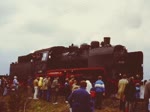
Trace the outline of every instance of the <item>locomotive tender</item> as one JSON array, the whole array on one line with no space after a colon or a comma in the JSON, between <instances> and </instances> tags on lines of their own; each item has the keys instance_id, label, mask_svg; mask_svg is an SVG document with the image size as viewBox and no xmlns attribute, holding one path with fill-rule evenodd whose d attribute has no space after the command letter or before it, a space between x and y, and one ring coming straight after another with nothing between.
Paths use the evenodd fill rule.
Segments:
<instances>
[{"instance_id":1,"label":"locomotive tender","mask_svg":"<svg viewBox=\"0 0 150 112\"><path fill-rule=\"evenodd\" d=\"M97 79L97 75L103 74L107 75L107 78L114 80L116 80L120 78L120 74L126 73L128 76L132 76L136 78L137 79L142 80L143 78L143 55L142 51L130 52L128 52L124 45L111 45L110 42L110 37L104 37L104 41L102 42L96 41L92 41L90 45L85 43L80 45L80 47L72 45L68 47L60 46L56 46L44 49L38 50L32 53L26 54L28 55L19 56L17 62L14 62L10 64L10 76L19 76L17 77L23 80L26 80L28 76L35 76L36 74L40 74L52 76L58 75L62 74L66 76L68 74L78 74L77 76L82 76L80 75L79 74L90 74L84 78L88 77L92 78ZM101 72L98 71L103 71Z\"/></svg>"}]
</instances>

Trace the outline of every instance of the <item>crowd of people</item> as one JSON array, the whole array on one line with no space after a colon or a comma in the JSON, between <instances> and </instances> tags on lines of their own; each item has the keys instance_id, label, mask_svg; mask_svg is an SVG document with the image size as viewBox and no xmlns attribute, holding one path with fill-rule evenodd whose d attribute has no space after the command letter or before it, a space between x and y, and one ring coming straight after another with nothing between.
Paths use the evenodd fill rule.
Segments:
<instances>
[{"instance_id":1,"label":"crowd of people","mask_svg":"<svg viewBox=\"0 0 150 112\"><path fill-rule=\"evenodd\" d=\"M14 79L12 80L8 77L2 77L0 80L0 95L6 96L7 95L11 92L9 91L17 91L19 86L19 82L16 75L15 77L14 75Z\"/></svg>"},{"instance_id":2,"label":"crowd of people","mask_svg":"<svg viewBox=\"0 0 150 112\"><path fill-rule=\"evenodd\" d=\"M117 96L116 96L120 101L120 105L119 107L120 111L125 112L136 112L136 108L138 105L136 104L140 101L142 101L146 102L146 104L144 108L145 111L148 112L149 112L148 107L150 95L150 81L145 80L144 82L136 82L134 79L134 77L128 77L128 79L125 73L119 81L118 84L118 89Z\"/></svg>"},{"instance_id":3,"label":"crowd of people","mask_svg":"<svg viewBox=\"0 0 150 112\"><path fill-rule=\"evenodd\" d=\"M66 103L70 105L70 112L94 112L96 108L97 109L101 109L102 107L103 99L106 93L105 81L104 83L101 74L94 83L92 83L87 79L78 81L74 76L75 75L71 75L70 77L65 78L65 81L62 86L59 80L59 77L54 77L54 78L46 76L44 77L36 77L33 79L30 75L28 78L26 82L27 90L27 98L30 99L36 100L43 99L49 102L51 102L55 105L60 103L58 98L60 91L61 87L63 87L63 92L64 98ZM128 77L128 79L125 73L122 77L118 82L118 90L115 96L116 99L120 100L120 105L119 107L120 111L125 112L134 112L138 101L142 98L146 103L145 109L149 112L148 107L150 95L150 81L139 82L135 82L134 77ZM19 87L19 82L16 75L13 79L12 81L8 78L2 77L0 80L0 91L1 95L5 96L9 94L9 91L17 91Z\"/></svg>"}]
</instances>

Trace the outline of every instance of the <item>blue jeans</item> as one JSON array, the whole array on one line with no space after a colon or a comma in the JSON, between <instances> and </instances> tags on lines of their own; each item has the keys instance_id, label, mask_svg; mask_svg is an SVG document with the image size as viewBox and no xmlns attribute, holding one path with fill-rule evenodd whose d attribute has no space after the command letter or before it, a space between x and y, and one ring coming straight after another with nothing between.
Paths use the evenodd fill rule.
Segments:
<instances>
[{"instance_id":1,"label":"blue jeans","mask_svg":"<svg viewBox=\"0 0 150 112\"><path fill-rule=\"evenodd\" d=\"M46 93L46 100L49 101L50 101L51 91L49 87Z\"/></svg>"}]
</instances>

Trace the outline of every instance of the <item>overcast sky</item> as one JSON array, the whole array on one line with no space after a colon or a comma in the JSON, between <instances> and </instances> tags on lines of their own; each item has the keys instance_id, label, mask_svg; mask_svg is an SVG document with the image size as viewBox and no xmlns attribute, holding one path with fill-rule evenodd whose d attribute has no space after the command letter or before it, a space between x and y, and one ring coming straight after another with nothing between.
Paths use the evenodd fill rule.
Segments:
<instances>
[{"instance_id":1,"label":"overcast sky","mask_svg":"<svg viewBox=\"0 0 150 112\"><path fill-rule=\"evenodd\" d=\"M150 37L149 39L150 33L150 0L3 0L5 1L0 0L0 58L0 74L9 74L9 66L11 62L17 61L17 57L22 55L26 55L32 51L57 45L70 46L73 42L75 45L79 45L82 43L89 43L93 40L103 41L103 37L107 36L111 37L111 44L115 45L120 44L124 45L130 51L143 51L144 55L144 72L145 78L150 78L149 70L150 58L149 60L150 54Z\"/></svg>"}]
</instances>

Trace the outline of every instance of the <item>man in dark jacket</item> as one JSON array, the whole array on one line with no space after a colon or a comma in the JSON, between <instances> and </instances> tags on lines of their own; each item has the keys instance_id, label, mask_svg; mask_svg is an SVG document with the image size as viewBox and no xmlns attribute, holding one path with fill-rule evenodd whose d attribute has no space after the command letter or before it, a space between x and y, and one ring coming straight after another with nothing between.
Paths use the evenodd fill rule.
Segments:
<instances>
[{"instance_id":1,"label":"man in dark jacket","mask_svg":"<svg viewBox=\"0 0 150 112\"><path fill-rule=\"evenodd\" d=\"M126 86L124 92L126 104L125 105L125 112L127 111L130 112L134 112L134 105L136 98L136 88L134 82L133 83L134 78L132 77L130 77L129 80L129 82Z\"/></svg>"},{"instance_id":2,"label":"man in dark jacket","mask_svg":"<svg viewBox=\"0 0 150 112\"><path fill-rule=\"evenodd\" d=\"M91 103L90 105L91 101L90 95L86 90L87 83L85 81L81 81L80 84L80 88L76 90L69 96L68 100L70 105L72 109L72 112L91 112Z\"/></svg>"}]
</instances>

